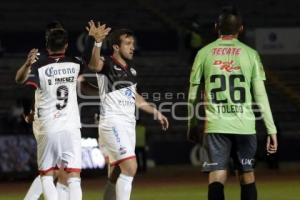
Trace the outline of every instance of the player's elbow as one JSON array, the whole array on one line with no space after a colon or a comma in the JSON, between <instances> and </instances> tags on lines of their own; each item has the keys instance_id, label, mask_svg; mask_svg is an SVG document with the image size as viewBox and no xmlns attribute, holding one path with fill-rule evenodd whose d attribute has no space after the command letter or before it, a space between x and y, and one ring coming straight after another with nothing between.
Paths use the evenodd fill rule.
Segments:
<instances>
[{"instance_id":1,"label":"player's elbow","mask_svg":"<svg viewBox=\"0 0 300 200\"><path fill-rule=\"evenodd\" d=\"M16 74L15 81L17 84L23 84L24 82L25 81L21 78L23 77L21 77L17 75Z\"/></svg>"},{"instance_id":2,"label":"player's elbow","mask_svg":"<svg viewBox=\"0 0 300 200\"><path fill-rule=\"evenodd\" d=\"M94 71L92 72L97 72L97 67L93 64L89 64L88 66L90 70Z\"/></svg>"},{"instance_id":3,"label":"player's elbow","mask_svg":"<svg viewBox=\"0 0 300 200\"><path fill-rule=\"evenodd\" d=\"M89 69L93 71L94 72L100 72L101 71L103 67L103 63L99 62L90 62L88 65Z\"/></svg>"}]
</instances>

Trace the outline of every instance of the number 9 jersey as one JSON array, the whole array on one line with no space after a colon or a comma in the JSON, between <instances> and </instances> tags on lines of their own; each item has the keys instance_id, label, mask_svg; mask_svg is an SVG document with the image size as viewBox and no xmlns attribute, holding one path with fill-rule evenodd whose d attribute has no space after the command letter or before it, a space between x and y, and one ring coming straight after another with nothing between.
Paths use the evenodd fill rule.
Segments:
<instances>
[{"instance_id":1,"label":"number 9 jersey","mask_svg":"<svg viewBox=\"0 0 300 200\"><path fill-rule=\"evenodd\" d=\"M204 105L206 116L205 133L222 133L245 134L255 134L255 117L252 108L252 100L251 89L253 81L258 80L265 80L265 73L261 62L258 53L254 50L241 42L237 39L229 36L225 36L220 38L206 46L198 52L193 65L190 80L190 84L200 84L202 78L204 79L205 85Z\"/></svg>"},{"instance_id":2,"label":"number 9 jersey","mask_svg":"<svg viewBox=\"0 0 300 200\"><path fill-rule=\"evenodd\" d=\"M30 85L36 88L35 97L35 113L33 125L36 134L43 134L51 132L57 132L68 129L68 130L72 129L81 128L80 118L77 99L77 79L83 66L82 61L76 58L66 57L60 54L56 54L48 57L43 55L37 62L33 64L29 77L25 84Z\"/></svg>"}]
</instances>

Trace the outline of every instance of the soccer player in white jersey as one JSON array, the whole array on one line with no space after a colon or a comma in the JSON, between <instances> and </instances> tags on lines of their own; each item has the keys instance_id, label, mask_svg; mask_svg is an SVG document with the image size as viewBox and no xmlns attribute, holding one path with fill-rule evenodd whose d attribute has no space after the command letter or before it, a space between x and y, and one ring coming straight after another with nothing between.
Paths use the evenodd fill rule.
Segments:
<instances>
[{"instance_id":1,"label":"soccer player in white jersey","mask_svg":"<svg viewBox=\"0 0 300 200\"><path fill-rule=\"evenodd\" d=\"M27 58L24 64L19 69L16 75L15 79L18 84L23 84L28 78L29 73L31 72L32 66L39 58L43 59L48 58L44 56L48 53L45 52L40 55L37 49L32 49L29 53ZM59 200L69 200L69 193L67 181L67 174L63 170L59 170L54 170L54 174L58 177L56 185ZM35 200L39 199L39 198L42 193L42 184L39 175L33 182L24 199L25 200ZM77 82L80 83L82 92L86 94L91 95L91 94L95 95L95 88L86 82L82 76L79 76ZM64 29L61 23L57 21L53 21L47 25L46 34L46 45L48 40L50 32L55 29ZM25 117L25 121L31 124L34 119L34 111L28 113ZM108 34L110 28L104 28L100 34L104 35ZM34 128L34 133L36 133L40 130ZM82 58L77 58L80 59Z\"/></svg>"},{"instance_id":2,"label":"soccer player in white jersey","mask_svg":"<svg viewBox=\"0 0 300 200\"><path fill-rule=\"evenodd\" d=\"M37 49L32 49L28 54L26 61L24 63L18 70L15 77L16 83L21 84L23 84L28 78L29 72L30 74L32 64L38 60L40 56L43 56L47 53L42 50L42 52L41 52ZM61 170L59 174L57 171L57 177L58 177L56 185L56 187L58 194L59 199L64 200L69 200L67 182L65 172L64 174ZM24 200L38 200L39 198L42 194L42 184L40 179L40 175L35 178L26 194L24 198ZM53 21L49 23L48 23L46 28L45 35L45 41L47 42L50 31L57 28L64 29L64 28L61 22L57 21ZM26 116L25 119L27 123L32 123L34 117L33 116L33 112L29 114L31 115Z\"/></svg>"},{"instance_id":3,"label":"soccer player in white jersey","mask_svg":"<svg viewBox=\"0 0 300 200\"><path fill-rule=\"evenodd\" d=\"M82 64L78 59L64 56L68 45L67 40L67 34L65 30L61 29L55 29L50 32L47 42L47 48L49 56L44 58L40 58L37 62L33 64L30 76L25 83L25 94L24 99L28 102L24 106L24 114L28 115L33 104L32 100L35 95L35 114L33 123L33 127L38 146L38 166L41 176L44 196L48 200L54 200L59 199L54 185L53 178L55 169L61 168L68 173L69 199L75 200L82 199L82 193L80 183L81 159L81 141L80 126L81 128L77 99L77 94L76 90L77 80Z\"/></svg>"},{"instance_id":4,"label":"soccer player in white jersey","mask_svg":"<svg viewBox=\"0 0 300 200\"><path fill-rule=\"evenodd\" d=\"M169 124L167 118L155 108L145 101L143 97L136 92L136 78L137 72L133 67L131 61L133 58L135 47L135 40L132 32L127 29L123 29L115 30L110 36L110 41L113 52L112 56L100 57L100 49L103 38L99 38L97 29L101 29L101 27L96 27L92 20L88 26L89 34L94 36L95 44L92 52L93 56L89 63L89 68L97 73L99 90L101 102L99 129L99 136L107 151L109 158L110 165L120 167L121 171L116 183L116 200L129 200L132 186L132 182L137 170L137 163L135 155L135 126L136 122L135 117L135 108L137 107L146 112L153 114L157 120L161 123L163 130L167 129Z\"/></svg>"}]
</instances>

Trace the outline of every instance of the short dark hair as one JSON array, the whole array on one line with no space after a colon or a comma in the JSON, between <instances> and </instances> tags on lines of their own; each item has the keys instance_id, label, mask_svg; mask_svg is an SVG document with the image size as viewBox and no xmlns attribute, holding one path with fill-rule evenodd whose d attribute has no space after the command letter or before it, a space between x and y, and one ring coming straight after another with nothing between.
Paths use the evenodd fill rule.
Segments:
<instances>
[{"instance_id":1,"label":"short dark hair","mask_svg":"<svg viewBox=\"0 0 300 200\"><path fill-rule=\"evenodd\" d=\"M216 24L217 24L217 28L220 32L221 35L229 35L236 34L239 32L240 28L242 25L242 18L240 14L235 6L225 6L227 7L223 7L221 12L219 16L218 17Z\"/></svg>"},{"instance_id":2,"label":"short dark hair","mask_svg":"<svg viewBox=\"0 0 300 200\"><path fill-rule=\"evenodd\" d=\"M68 36L67 32L63 29L52 29L49 34L48 39L46 44L47 48L54 52L62 50L64 47L68 42Z\"/></svg>"},{"instance_id":3,"label":"short dark hair","mask_svg":"<svg viewBox=\"0 0 300 200\"><path fill-rule=\"evenodd\" d=\"M109 46L112 50L112 46L115 45L120 45L121 43L121 37L122 35L126 35L126 37L132 36L133 38L134 36L134 34L132 30L123 28L124 29L118 29L113 31L110 36L109 39Z\"/></svg>"},{"instance_id":4,"label":"short dark hair","mask_svg":"<svg viewBox=\"0 0 300 200\"><path fill-rule=\"evenodd\" d=\"M46 26L45 34L45 38L47 41L50 31L53 29L64 29L64 26L60 21L56 20L54 21L49 22Z\"/></svg>"}]
</instances>

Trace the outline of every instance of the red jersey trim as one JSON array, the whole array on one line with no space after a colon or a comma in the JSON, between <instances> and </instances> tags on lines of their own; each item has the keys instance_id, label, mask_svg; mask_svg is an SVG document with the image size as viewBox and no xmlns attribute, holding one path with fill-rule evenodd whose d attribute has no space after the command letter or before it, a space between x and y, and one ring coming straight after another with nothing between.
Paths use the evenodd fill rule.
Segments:
<instances>
[{"instance_id":1,"label":"red jersey trim","mask_svg":"<svg viewBox=\"0 0 300 200\"><path fill-rule=\"evenodd\" d=\"M29 81L28 81L27 80L26 85L30 85L36 88L37 90L38 86L35 82Z\"/></svg>"},{"instance_id":2,"label":"red jersey trim","mask_svg":"<svg viewBox=\"0 0 300 200\"><path fill-rule=\"evenodd\" d=\"M112 166L114 166L118 165L123 162L127 160L129 160L137 157L135 156L129 156L131 157L127 157L120 160L118 160L109 164Z\"/></svg>"},{"instance_id":3,"label":"red jersey trim","mask_svg":"<svg viewBox=\"0 0 300 200\"><path fill-rule=\"evenodd\" d=\"M51 171L57 170L59 168L57 167L51 167L51 168L44 170L39 170L39 173L42 175L44 175Z\"/></svg>"}]
</instances>

